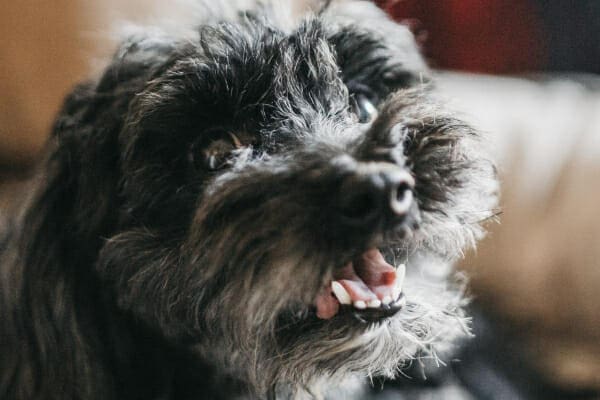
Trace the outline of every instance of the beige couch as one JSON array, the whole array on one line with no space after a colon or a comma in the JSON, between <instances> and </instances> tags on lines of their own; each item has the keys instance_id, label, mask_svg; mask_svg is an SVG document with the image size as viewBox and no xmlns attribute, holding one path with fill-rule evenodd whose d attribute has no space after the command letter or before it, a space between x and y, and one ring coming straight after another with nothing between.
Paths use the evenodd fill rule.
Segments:
<instances>
[{"instance_id":1,"label":"beige couch","mask_svg":"<svg viewBox=\"0 0 600 400\"><path fill-rule=\"evenodd\" d=\"M471 75L441 74L439 84L452 104L487 134L492 153L497 158L502 182L502 208L501 223L490 225L491 233L478 249L464 261L463 268L469 271L476 299L489 310L493 310L510 324L509 328L522 336L531 352L530 358L553 382L570 387L600 387L600 103L599 78L582 76L566 78L537 77L537 81Z\"/></svg>"}]
</instances>

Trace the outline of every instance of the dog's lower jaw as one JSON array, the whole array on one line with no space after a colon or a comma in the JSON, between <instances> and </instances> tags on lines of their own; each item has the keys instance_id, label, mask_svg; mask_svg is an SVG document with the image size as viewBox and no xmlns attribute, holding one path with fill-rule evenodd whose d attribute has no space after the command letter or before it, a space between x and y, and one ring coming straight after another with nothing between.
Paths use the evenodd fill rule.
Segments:
<instances>
[{"instance_id":1,"label":"dog's lower jaw","mask_svg":"<svg viewBox=\"0 0 600 400\"><path fill-rule=\"evenodd\" d=\"M280 392L324 392L343 385L350 379L364 380L376 377L395 377L417 357L444 358L458 341L469 334L469 321L462 309L465 304L462 283L445 283L441 280L432 283L430 276L417 265L413 265L414 271L408 277L405 286L406 306L392 317L375 324L364 324L349 316L338 315L330 320L322 321L313 316L282 326L271 335L249 339L253 335L248 335L243 344L236 344L224 337L221 342L200 343L194 349L205 360L214 360L223 374L239 377L254 394L263 394L275 388Z\"/></svg>"}]
</instances>

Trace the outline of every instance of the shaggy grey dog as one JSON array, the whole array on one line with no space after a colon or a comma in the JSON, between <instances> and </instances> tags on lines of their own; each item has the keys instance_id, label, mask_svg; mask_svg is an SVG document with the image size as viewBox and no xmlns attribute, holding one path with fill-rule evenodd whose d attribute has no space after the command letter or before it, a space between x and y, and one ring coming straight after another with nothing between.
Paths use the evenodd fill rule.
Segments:
<instances>
[{"instance_id":1,"label":"shaggy grey dog","mask_svg":"<svg viewBox=\"0 0 600 400\"><path fill-rule=\"evenodd\" d=\"M336 386L361 392L347 380L394 376L415 357L436 357L469 331L460 284L453 283L448 265L484 233L479 223L491 215L496 199L495 169L483 152L477 133L438 103L411 34L368 2L325 4L299 20L283 17L282 9L266 4L247 11L222 8L192 29L175 35L155 30L138 32L122 44L100 80L80 85L67 99L55 125L32 199L2 242L5 249L1 266L1 364L0 397L7 399L227 399L241 397L336 396Z\"/></svg>"}]
</instances>

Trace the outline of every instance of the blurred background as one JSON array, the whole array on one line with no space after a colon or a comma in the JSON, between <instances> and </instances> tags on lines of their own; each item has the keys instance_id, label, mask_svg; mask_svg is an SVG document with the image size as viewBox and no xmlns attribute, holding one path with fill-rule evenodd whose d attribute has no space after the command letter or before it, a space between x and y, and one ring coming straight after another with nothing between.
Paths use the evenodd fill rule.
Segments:
<instances>
[{"instance_id":1,"label":"blurred background","mask_svg":"<svg viewBox=\"0 0 600 400\"><path fill-rule=\"evenodd\" d=\"M461 266L471 277L476 327L483 337L461 355L473 364L482 360L493 365L492 379L516 382L509 398L599 399L600 383L600 77L600 0L377 0L378 4L397 20L410 25L431 65L439 70L439 86L451 105L485 133L492 153L497 158L502 182L502 223L489 225L491 232L476 253L468 254ZM74 84L91 75L112 48L111 28L117 19L143 19L152 0L53 0L19 0L0 3L0 209L14 200L20 181L28 175L37 160L62 99ZM494 332L489 341L485 333Z\"/></svg>"}]
</instances>

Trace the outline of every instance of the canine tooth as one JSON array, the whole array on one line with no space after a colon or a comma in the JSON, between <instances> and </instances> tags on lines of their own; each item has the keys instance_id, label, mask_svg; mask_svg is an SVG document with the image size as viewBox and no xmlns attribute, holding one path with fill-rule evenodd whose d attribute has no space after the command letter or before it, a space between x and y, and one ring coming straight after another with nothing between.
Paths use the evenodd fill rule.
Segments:
<instances>
[{"instance_id":1,"label":"canine tooth","mask_svg":"<svg viewBox=\"0 0 600 400\"><path fill-rule=\"evenodd\" d=\"M354 307L358 309L365 309L367 306L365 302L361 300L359 300L354 302Z\"/></svg>"},{"instance_id":2,"label":"canine tooth","mask_svg":"<svg viewBox=\"0 0 600 400\"><path fill-rule=\"evenodd\" d=\"M383 297L381 301L383 303L381 304L387 305L391 303L392 301L392 300L391 296L387 295Z\"/></svg>"},{"instance_id":3,"label":"canine tooth","mask_svg":"<svg viewBox=\"0 0 600 400\"><path fill-rule=\"evenodd\" d=\"M405 264L401 264L397 267L396 278L392 292L392 299L393 301L398 299L398 298L402 292L402 286L404 281L406 270Z\"/></svg>"},{"instance_id":4,"label":"canine tooth","mask_svg":"<svg viewBox=\"0 0 600 400\"><path fill-rule=\"evenodd\" d=\"M381 301L377 299L374 299L367 302L367 306L370 308L379 308L381 305Z\"/></svg>"},{"instance_id":5,"label":"canine tooth","mask_svg":"<svg viewBox=\"0 0 600 400\"><path fill-rule=\"evenodd\" d=\"M347 305L348 304L352 304L352 300L351 297L346 290L340 283L336 281L332 281L331 286L333 292L335 296L340 303L341 304Z\"/></svg>"},{"instance_id":6,"label":"canine tooth","mask_svg":"<svg viewBox=\"0 0 600 400\"><path fill-rule=\"evenodd\" d=\"M399 264L396 270L396 278L395 285L402 289L402 288L406 273L406 268L405 264Z\"/></svg>"},{"instance_id":7,"label":"canine tooth","mask_svg":"<svg viewBox=\"0 0 600 400\"><path fill-rule=\"evenodd\" d=\"M394 301L398 299L401 293L401 288L400 288L396 286L392 290L392 300Z\"/></svg>"}]
</instances>

